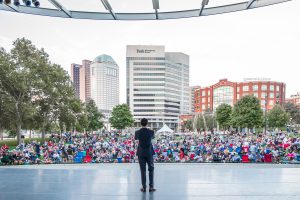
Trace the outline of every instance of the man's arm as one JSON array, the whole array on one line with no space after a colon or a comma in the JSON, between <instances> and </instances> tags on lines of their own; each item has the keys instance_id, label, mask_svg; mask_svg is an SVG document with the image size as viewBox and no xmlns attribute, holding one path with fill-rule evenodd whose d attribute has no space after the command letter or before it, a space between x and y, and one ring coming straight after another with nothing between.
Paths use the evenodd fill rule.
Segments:
<instances>
[{"instance_id":1,"label":"man's arm","mask_svg":"<svg viewBox=\"0 0 300 200\"><path fill-rule=\"evenodd\" d=\"M154 132L155 131L151 130L151 136L152 134L151 138L154 139L155 137Z\"/></svg>"},{"instance_id":2,"label":"man's arm","mask_svg":"<svg viewBox=\"0 0 300 200\"><path fill-rule=\"evenodd\" d=\"M136 130L134 139L137 140L138 140L138 130L137 132Z\"/></svg>"}]
</instances>

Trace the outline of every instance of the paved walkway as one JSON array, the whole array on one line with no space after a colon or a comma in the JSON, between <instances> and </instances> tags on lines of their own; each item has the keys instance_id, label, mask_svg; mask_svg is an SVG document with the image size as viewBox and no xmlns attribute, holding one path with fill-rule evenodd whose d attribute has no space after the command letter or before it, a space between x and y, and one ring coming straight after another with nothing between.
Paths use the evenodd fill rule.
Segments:
<instances>
[{"instance_id":1,"label":"paved walkway","mask_svg":"<svg viewBox=\"0 0 300 200\"><path fill-rule=\"evenodd\" d=\"M153 194L143 194L139 191L140 187L140 177L138 164L86 164L76 165L71 164L67 165L13 166L0 167L0 200L77 200L81 199L90 200L144 200L148 199L152 200L195 200L204 199L213 200L217 199L228 200L236 200L247 199L256 200L261 199L284 200L288 199L295 200L300 200L300 165L230 164L155 164L155 185L158 191Z\"/></svg>"}]
</instances>

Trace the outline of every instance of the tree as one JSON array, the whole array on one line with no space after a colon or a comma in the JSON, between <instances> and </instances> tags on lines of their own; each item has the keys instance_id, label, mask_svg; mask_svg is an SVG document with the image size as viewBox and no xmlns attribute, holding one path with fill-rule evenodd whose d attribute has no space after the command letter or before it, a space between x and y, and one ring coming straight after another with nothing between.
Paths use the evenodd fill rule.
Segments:
<instances>
[{"instance_id":1,"label":"tree","mask_svg":"<svg viewBox=\"0 0 300 200\"><path fill-rule=\"evenodd\" d=\"M186 125L186 129L190 131L194 130L193 129L193 122L190 118L188 121L187 119Z\"/></svg>"},{"instance_id":2,"label":"tree","mask_svg":"<svg viewBox=\"0 0 300 200\"><path fill-rule=\"evenodd\" d=\"M197 127L195 127L197 130L198 131L205 129L204 117L203 114L199 114L195 116L196 118L196 123L195 126Z\"/></svg>"},{"instance_id":3,"label":"tree","mask_svg":"<svg viewBox=\"0 0 300 200\"><path fill-rule=\"evenodd\" d=\"M75 99L74 90L72 86L70 78L65 70L62 69L59 65L53 64L49 61L49 55L42 49L38 49L28 40L22 38L14 41L12 50L8 54L2 47L0 50L0 88L1 98L5 98L5 105L9 105L9 110L13 115L10 119L10 129L14 129L17 136L18 143L20 143L21 132L21 128L34 128L43 130L43 137L46 130L50 130L57 122L58 119L62 125L66 123L74 125L74 115L76 119L76 111L72 109L72 103Z\"/></svg>"},{"instance_id":4,"label":"tree","mask_svg":"<svg viewBox=\"0 0 300 200\"><path fill-rule=\"evenodd\" d=\"M184 131L185 130L192 131L193 129L193 121L191 119L187 119L189 120L183 122L183 125L182 130Z\"/></svg>"},{"instance_id":5,"label":"tree","mask_svg":"<svg viewBox=\"0 0 300 200\"><path fill-rule=\"evenodd\" d=\"M232 108L230 105L226 104L221 104L221 105L217 107L216 112L216 119L219 124L221 128L227 129L231 126L231 122Z\"/></svg>"},{"instance_id":6,"label":"tree","mask_svg":"<svg viewBox=\"0 0 300 200\"><path fill-rule=\"evenodd\" d=\"M23 119L24 113L24 108L29 106L34 95L40 92L39 88L35 87L37 82L39 81L39 77L37 71L39 68L43 68L46 63L47 65L48 56L43 50L39 50L34 47L31 42L24 39L17 39L13 44L13 48L10 53L6 53L4 49L0 49L0 85L1 89L5 94L9 96L10 103L14 104L14 112L15 116L14 121L16 129L18 143L20 143L21 135L21 127Z\"/></svg>"},{"instance_id":7,"label":"tree","mask_svg":"<svg viewBox=\"0 0 300 200\"><path fill-rule=\"evenodd\" d=\"M213 115L209 114L208 114L203 117L205 117L205 121L207 130L213 130L211 129L215 128L216 124L215 121L215 117Z\"/></svg>"},{"instance_id":8,"label":"tree","mask_svg":"<svg viewBox=\"0 0 300 200\"><path fill-rule=\"evenodd\" d=\"M300 109L294 104L290 102L286 103L283 106L283 107L285 110L290 116L292 118L292 122L296 124L300 124Z\"/></svg>"},{"instance_id":9,"label":"tree","mask_svg":"<svg viewBox=\"0 0 300 200\"><path fill-rule=\"evenodd\" d=\"M15 131L15 127L14 124L11 123L14 117L14 106L9 99L9 96L4 93L6 92L1 91L1 87L0 89L0 139L3 140L3 137L4 129L8 129L10 130L14 129Z\"/></svg>"},{"instance_id":10,"label":"tree","mask_svg":"<svg viewBox=\"0 0 300 200\"><path fill-rule=\"evenodd\" d=\"M272 110L270 110L267 116L268 120L268 123L269 127L276 128L284 127L287 123L289 120L289 116L287 112L279 105L275 105Z\"/></svg>"},{"instance_id":11,"label":"tree","mask_svg":"<svg viewBox=\"0 0 300 200\"><path fill-rule=\"evenodd\" d=\"M42 131L42 137L44 138L46 130L50 131L52 125L50 124L56 123L59 118L60 126L66 126L67 123L70 129L74 125L76 120L77 112L81 112L81 104L79 100L75 98L74 90L68 73L59 66L55 64L51 65L47 65L44 70L39 72L40 74L40 81L38 82L39 86L42 92L40 92L33 102L34 105L37 109L36 120L39 121L40 127L39 127ZM46 129L47 126L50 129Z\"/></svg>"},{"instance_id":12,"label":"tree","mask_svg":"<svg viewBox=\"0 0 300 200\"><path fill-rule=\"evenodd\" d=\"M90 100L86 105L87 118L88 124L87 129L90 131L97 130L103 128L103 123L101 119L103 118L103 116L101 112L100 113L94 101L92 100Z\"/></svg>"},{"instance_id":13,"label":"tree","mask_svg":"<svg viewBox=\"0 0 300 200\"><path fill-rule=\"evenodd\" d=\"M133 115L132 115L130 110L127 104L122 104L114 107L110 118L109 121L111 124L111 126L119 130L125 129L126 127L130 127L132 126L134 122Z\"/></svg>"},{"instance_id":14,"label":"tree","mask_svg":"<svg viewBox=\"0 0 300 200\"><path fill-rule=\"evenodd\" d=\"M248 95L243 97L235 104L233 111L232 118L232 123L235 127L248 128L261 127L263 123L263 112L261 108L259 99L253 96Z\"/></svg>"}]
</instances>

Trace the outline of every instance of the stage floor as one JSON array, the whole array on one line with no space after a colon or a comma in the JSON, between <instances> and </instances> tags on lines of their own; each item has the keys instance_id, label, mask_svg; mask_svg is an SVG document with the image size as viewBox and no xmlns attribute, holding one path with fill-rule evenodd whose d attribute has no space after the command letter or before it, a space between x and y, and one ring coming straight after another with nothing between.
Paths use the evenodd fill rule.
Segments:
<instances>
[{"instance_id":1,"label":"stage floor","mask_svg":"<svg viewBox=\"0 0 300 200\"><path fill-rule=\"evenodd\" d=\"M235 200L248 199L254 200L261 199L284 200L289 199L296 200L300 200L300 165L230 164L159 164L155 163L155 186L158 190L154 194L148 192L144 194L139 191L140 187L140 176L138 164L83 164L75 165L71 164L67 165L4 166L0 167L0 200L76 200L80 199L91 200L144 200L148 199L158 200L162 199L171 200L193 200L206 199L213 200L217 199L228 200Z\"/></svg>"}]
</instances>

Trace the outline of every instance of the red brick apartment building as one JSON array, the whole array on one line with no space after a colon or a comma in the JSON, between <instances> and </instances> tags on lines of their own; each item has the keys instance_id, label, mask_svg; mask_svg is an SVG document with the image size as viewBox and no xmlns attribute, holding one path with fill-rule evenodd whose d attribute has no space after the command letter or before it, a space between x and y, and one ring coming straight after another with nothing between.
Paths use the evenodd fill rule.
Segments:
<instances>
[{"instance_id":1,"label":"red brick apartment building","mask_svg":"<svg viewBox=\"0 0 300 200\"><path fill-rule=\"evenodd\" d=\"M291 97L286 99L286 102L289 102L295 104L300 110L300 92L296 93L298 94L292 95L291 96Z\"/></svg>"},{"instance_id":2,"label":"red brick apartment building","mask_svg":"<svg viewBox=\"0 0 300 200\"><path fill-rule=\"evenodd\" d=\"M231 82L226 79L222 79L217 83L208 87L195 89L195 103L194 101L195 112L211 111L215 111L218 106L223 103L228 104L232 106L242 97L248 95L253 95L260 99L262 108L264 110L267 103L267 110L273 109L274 105L278 104L282 105L285 101L286 86L285 83L280 82L276 82L265 79L247 79L242 82Z\"/></svg>"}]
</instances>

